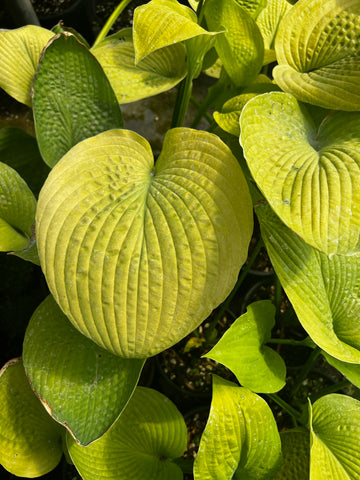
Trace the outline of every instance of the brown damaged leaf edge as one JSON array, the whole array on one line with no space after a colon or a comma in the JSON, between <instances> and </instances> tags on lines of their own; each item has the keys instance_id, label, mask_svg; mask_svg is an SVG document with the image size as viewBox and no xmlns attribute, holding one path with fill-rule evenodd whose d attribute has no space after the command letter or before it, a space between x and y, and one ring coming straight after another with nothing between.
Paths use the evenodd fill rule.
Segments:
<instances>
[{"instance_id":1,"label":"brown damaged leaf edge","mask_svg":"<svg viewBox=\"0 0 360 480\"><path fill-rule=\"evenodd\" d=\"M3 366L0 370L0 377L2 376L7 369L7 368L11 367L11 366L21 362L22 361L22 357L17 357L15 358L10 360L4 365Z\"/></svg>"}]
</instances>

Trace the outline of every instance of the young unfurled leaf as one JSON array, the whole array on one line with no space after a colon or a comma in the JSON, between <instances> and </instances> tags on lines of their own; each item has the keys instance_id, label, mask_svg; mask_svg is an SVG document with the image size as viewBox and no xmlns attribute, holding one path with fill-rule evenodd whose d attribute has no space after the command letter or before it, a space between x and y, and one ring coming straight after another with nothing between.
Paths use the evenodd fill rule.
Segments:
<instances>
[{"instance_id":1,"label":"young unfurled leaf","mask_svg":"<svg viewBox=\"0 0 360 480\"><path fill-rule=\"evenodd\" d=\"M360 339L359 330L360 296L359 284L360 272L360 255L347 256L339 255L334 255L330 258L304 242L301 238L284 225L274 213L268 205L260 204L255 208L260 222L262 237L274 268L289 299L302 325L314 342L330 355L345 362L360 363Z\"/></svg>"},{"instance_id":2,"label":"young unfurled leaf","mask_svg":"<svg viewBox=\"0 0 360 480\"><path fill-rule=\"evenodd\" d=\"M280 439L275 420L269 407L263 399L245 388L238 386L219 377L213 376L213 397L208 421L201 440L199 451L196 457L194 467L194 480L228 480L232 479L241 480L270 480L280 465L281 457L281 448Z\"/></svg>"},{"instance_id":3,"label":"young unfurled leaf","mask_svg":"<svg viewBox=\"0 0 360 480\"><path fill-rule=\"evenodd\" d=\"M275 43L276 56L279 65L274 68L273 73L274 79L283 90L292 94L299 100L330 109L352 111L360 111L360 17L359 0L338 1L334 0L299 0L288 12L280 24Z\"/></svg>"},{"instance_id":4,"label":"young unfurled leaf","mask_svg":"<svg viewBox=\"0 0 360 480\"><path fill-rule=\"evenodd\" d=\"M257 184L271 206L283 222L311 245L327 254L353 254L360 251L360 139L359 135L360 121L360 112L338 112L328 115L318 128L303 104L301 104L291 95L280 92L272 92L258 96L247 103L240 116L241 135L240 139L249 168Z\"/></svg>"},{"instance_id":5,"label":"young unfurled leaf","mask_svg":"<svg viewBox=\"0 0 360 480\"><path fill-rule=\"evenodd\" d=\"M8 362L0 371L0 464L7 470L17 476L31 478L41 476L53 470L60 461L62 454L62 428L48 415L31 389L25 374L21 359L16 359Z\"/></svg>"},{"instance_id":6,"label":"young unfurled leaf","mask_svg":"<svg viewBox=\"0 0 360 480\"><path fill-rule=\"evenodd\" d=\"M205 356L223 364L233 372L242 386L258 393L273 393L282 389L285 384L286 367L284 362L278 353L273 349L264 345L271 336L271 331L275 323L275 306L268 300L254 302L248 306L247 312L236 320L217 343Z\"/></svg>"},{"instance_id":7,"label":"young unfurled leaf","mask_svg":"<svg viewBox=\"0 0 360 480\"><path fill-rule=\"evenodd\" d=\"M357 480L360 475L360 459L358 451L358 444L360 432L360 402L357 400L348 396L337 394L330 394L322 397L313 404L310 408L311 445L310 458L310 479L332 480L336 479Z\"/></svg>"},{"instance_id":8,"label":"young unfurled leaf","mask_svg":"<svg viewBox=\"0 0 360 480\"><path fill-rule=\"evenodd\" d=\"M162 151L155 165L150 146L147 141L132 131L112 130L86 140L73 148L50 173L40 194L36 221L39 256L50 290L66 315L81 332L103 347L120 356L142 358L153 355L176 343L197 327L230 292L236 282L240 267L245 260L252 229L252 203L244 177L236 159L226 145L216 135L185 128L178 128L167 131Z\"/></svg>"},{"instance_id":9,"label":"young unfurled leaf","mask_svg":"<svg viewBox=\"0 0 360 480\"><path fill-rule=\"evenodd\" d=\"M23 357L25 369L33 387L44 406L55 420L67 427L77 442L86 445L97 439L105 433L115 421L127 403L135 388L143 365L142 360L120 358L104 350L76 330L61 311L50 295L38 308L33 315L26 331L23 349Z\"/></svg>"},{"instance_id":10,"label":"young unfurled leaf","mask_svg":"<svg viewBox=\"0 0 360 480\"><path fill-rule=\"evenodd\" d=\"M0 87L13 97L18 101L31 107L30 91L31 85L42 50L50 39L54 34L50 31L38 26L28 25L17 29L0 31Z\"/></svg>"},{"instance_id":11,"label":"young unfurled leaf","mask_svg":"<svg viewBox=\"0 0 360 480\"><path fill-rule=\"evenodd\" d=\"M186 447L186 427L183 417L172 402L162 394L149 388L137 387L129 403L117 421L104 436L87 447L80 447L68 434L67 441L70 455L83 480L97 480L101 477L110 480L150 479L163 480L180 480L184 477L181 470L172 460L182 455Z\"/></svg>"},{"instance_id":12,"label":"young unfurled leaf","mask_svg":"<svg viewBox=\"0 0 360 480\"><path fill-rule=\"evenodd\" d=\"M52 168L68 150L80 141L106 130L114 128L121 128L123 124L121 112L115 95L107 78L99 63L83 44L78 41L74 35L65 32L57 35L50 41L43 52L33 84L33 107L36 133L40 151L44 160Z\"/></svg>"},{"instance_id":13,"label":"young unfurled leaf","mask_svg":"<svg viewBox=\"0 0 360 480\"><path fill-rule=\"evenodd\" d=\"M181 81L187 73L186 54L185 46L180 42L160 49L149 55L135 65L135 52L132 37L131 29L125 29L105 39L91 50L103 68L108 78L120 104L136 101L169 90Z\"/></svg>"}]
</instances>

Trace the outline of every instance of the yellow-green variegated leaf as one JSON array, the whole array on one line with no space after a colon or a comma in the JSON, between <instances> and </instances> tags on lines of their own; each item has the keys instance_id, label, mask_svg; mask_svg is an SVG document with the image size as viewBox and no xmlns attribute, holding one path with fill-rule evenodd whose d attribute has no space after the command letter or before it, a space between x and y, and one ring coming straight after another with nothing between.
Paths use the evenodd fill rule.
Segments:
<instances>
[{"instance_id":1,"label":"yellow-green variegated leaf","mask_svg":"<svg viewBox=\"0 0 360 480\"><path fill-rule=\"evenodd\" d=\"M21 359L16 359L8 362L0 371L0 464L7 470L16 476L30 478L39 477L53 470L60 461L62 454L62 428L48 415L38 399L33 392L27 379Z\"/></svg>"},{"instance_id":2,"label":"yellow-green variegated leaf","mask_svg":"<svg viewBox=\"0 0 360 480\"><path fill-rule=\"evenodd\" d=\"M53 32L38 26L28 25L17 29L0 31L0 87L13 97L18 101L31 107L30 93L31 85L42 50L53 35Z\"/></svg>"},{"instance_id":3,"label":"yellow-green variegated leaf","mask_svg":"<svg viewBox=\"0 0 360 480\"><path fill-rule=\"evenodd\" d=\"M318 128L303 105L292 96L278 91L258 96L247 103L240 116L241 135L240 139L249 168L257 184L274 210L284 223L311 245L327 254L351 254L359 252L360 242L360 112L337 112L327 116Z\"/></svg>"},{"instance_id":4,"label":"yellow-green variegated leaf","mask_svg":"<svg viewBox=\"0 0 360 480\"><path fill-rule=\"evenodd\" d=\"M341 255L333 255L329 257L307 244L281 222L268 205L259 204L256 209L260 223L262 235L273 266L301 324L316 344L330 355L344 362L360 363L360 330L359 326L360 304L360 255L347 256Z\"/></svg>"},{"instance_id":5,"label":"yellow-green variegated leaf","mask_svg":"<svg viewBox=\"0 0 360 480\"><path fill-rule=\"evenodd\" d=\"M203 34L209 35L209 33L198 24L196 14L189 8L181 4L176 0L153 0L148 3L137 8L134 13L134 19L133 32L136 63L155 51Z\"/></svg>"},{"instance_id":6,"label":"yellow-green variegated leaf","mask_svg":"<svg viewBox=\"0 0 360 480\"><path fill-rule=\"evenodd\" d=\"M84 480L97 480L101 478L109 480L182 480L183 476L181 469L172 460L182 455L186 447L186 427L183 417L172 402L162 394L149 388L137 387L127 406L117 421L105 435L88 447L80 447L68 434L67 441L68 448L72 460Z\"/></svg>"},{"instance_id":7,"label":"yellow-green variegated leaf","mask_svg":"<svg viewBox=\"0 0 360 480\"><path fill-rule=\"evenodd\" d=\"M132 37L131 29L125 29L105 39L90 50L103 68L108 78L120 104L136 101L169 90L181 81L187 73L186 56L186 50L184 45L179 43L160 49L149 55L135 65L135 52Z\"/></svg>"},{"instance_id":8,"label":"yellow-green variegated leaf","mask_svg":"<svg viewBox=\"0 0 360 480\"><path fill-rule=\"evenodd\" d=\"M31 235L31 228L35 218L36 201L33 194L25 182L16 171L5 163L0 163L0 251L16 251L25 249L28 246Z\"/></svg>"},{"instance_id":9,"label":"yellow-green variegated leaf","mask_svg":"<svg viewBox=\"0 0 360 480\"><path fill-rule=\"evenodd\" d=\"M225 144L216 135L185 128L178 128L167 132L161 154L155 165L149 142L130 130L112 130L83 141L68 152L49 175L40 194L36 220L39 256L50 290L64 312L79 330L101 346L120 356L142 358L153 355L176 343L200 324L218 304L227 297L235 283L241 266L246 259L248 244L252 230L252 207L247 185L237 161Z\"/></svg>"},{"instance_id":10,"label":"yellow-green variegated leaf","mask_svg":"<svg viewBox=\"0 0 360 480\"><path fill-rule=\"evenodd\" d=\"M358 0L299 0L288 12L281 23L276 37L275 46L277 60L279 64L273 71L274 79L283 90L292 94L301 101L320 106L324 108L351 111L360 111L360 4Z\"/></svg>"}]
</instances>

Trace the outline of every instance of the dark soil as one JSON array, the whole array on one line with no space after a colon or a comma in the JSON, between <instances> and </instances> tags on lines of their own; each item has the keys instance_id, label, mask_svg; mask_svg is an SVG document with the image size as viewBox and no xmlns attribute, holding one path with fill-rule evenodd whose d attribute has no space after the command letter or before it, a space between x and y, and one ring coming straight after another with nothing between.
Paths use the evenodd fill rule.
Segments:
<instances>
[{"instance_id":1,"label":"dark soil","mask_svg":"<svg viewBox=\"0 0 360 480\"><path fill-rule=\"evenodd\" d=\"M38 16L44 16L42 17L60 14L70 8L77 0L31 0L31 2Z\"/></svg>"}]
</instances>

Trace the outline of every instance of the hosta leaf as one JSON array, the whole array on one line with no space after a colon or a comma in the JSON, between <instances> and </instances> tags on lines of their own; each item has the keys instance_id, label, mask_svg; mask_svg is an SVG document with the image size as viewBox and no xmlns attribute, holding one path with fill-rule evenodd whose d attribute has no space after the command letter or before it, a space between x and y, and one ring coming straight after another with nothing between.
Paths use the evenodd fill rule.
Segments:
<instances>
[{"instance_id":1,"label":"hosta leaf","mask_svg":"<svg viewBox=\"0 0 360 480\"><path fill-rule=\"evenodd\" d=\"M280 433L283 460L281 468L275 475L272 480L307 480L309 477L310 449L310 436L308 431L297 429L293 429L291 430L286 430Z\"/></svg>"},{"instance_id":2,"label":"hosta leaf","mask_svg":"<svg viewBox=\"0 0 360 480\"><path fill-rule=\"evenodd\" d=\"M0 163L0 251L12 251L21 250L27 247L31 234L31 228L35 217L36 201L34 196L25 182L15 170L4 163Z\"/></svg>"},{"instance_id":3,"label":"hosta leaf","mask_svg":"<svg viewBox=\"0 0 360 480\"><path fill-rule=\"evenodd\" d=\"M142 360L120 358L104 350L76 330L61 311L50 295L38 308L33 315L26 331L23 349L23 357L25 369L34 389L45 407L54 419L65 426L79 443L86 445L97 439L105 433L115 421L129 400L137 383L143 364Z\"/></svg>"},{"instance_id":4,"label":"hosta leaf","mask_svg":"<svg viewBox=\"0 0 360 480\"><path fill-rule=\"evenodd\" d=\"M241 385L255 392L262 393L273 393L282 389L285 384L286 367L283 360L275 350L264 344L271 338L271 331L275 324L275 306L268 300L254 302L248 306L247 312L236 320L217 343L205 356L223 364L233 372Z\"/></svg>"},{"instance_id":5,"label":"hosta leaf","mask_svg":"<svg viewBox=\"0 0 360 480\"><path fill-rule=\"evenodd\" d=\"M59 462L62 455L62 429L45 411L31 389L25 374L21 358L9 362L0 370L0 464L11 473L17 476L31 478L43 475L54 469Z\"/></svg>"},{"instance_id":6,"label":"hosta leaf","mask_svg":"<svg viewBox=\"0 0 360 480\"><path fill-rule=\"evenodd\" d=\"M153 0L148 3L137 8L134 13L134 19L133 32L136 63L142 60L143 58L157 50L203 34L209 35L210 33L197 24L197 18L195 13L189 8L181 4L176 0Z\"/></svg>"},{"instance_id":7,"label":"hosta leaf","mask_svg":"<svg viewBox=\"0 0 360 480\"><path fill-rule=\"evenodd\" d=\"M254 179L272 207L285 224L299 235L308 243L327 254L352 254L359 251L360 219L360 139L359 135L360 123L360 114L353 112L337 112L326 117L318 129L304 107L293 96L280 92L273 92L256 97L249 101L243 110L240 119L241 136L240 140L244 150L244 154Z\"/></svg>"},{"instance_id":8,"label":"hosta leaf","mask_svg":"<svg viewBox=\"0 0 360 480\"><path fill-rule=\"evenodd\" d=\"M67 441L70 455L83 480L96 480L101 477L111 480L180 480L184 477L179 467L171 461L182 455L186 447L186 426L182 416L171 401L162 394L154 390L143 387L137 387L128 405L112 428L101 438L88 447L82 447L76 444L69 435Z\"/></svg>"},{"instance_id":9,"label":"hosta leaf","mask_svg":"<svg viewBox=\"0 0 360 480\"><path fill-rule=\"evenodd\" d=\"M91 50L103 68L110 82L120 104L130 102L161 93L172 88L184 78L187 72L186 57L186 50L184 45L180 43L160 49L149 55L143 60L135 65L135 53L132 38L131 29L125 29L105 39Z\"/></svg>"},{"instance_id":10,"label":"hosta leaf","mask_svg":"<svg viewBox=\"0 0 360 480\"><path fill-rule=\"evenodd\" d=\"M321 352L326 359L328 363L338 370L352 383L358 388L360 388L360 364L355 364L341 361L331 356L325 352Z\"/></svg>"},{"instance_id":11,"label":"hosta leaf","mask_svg":"<svg viewBox=\"0 0 360 480\"><path fill-rule=\"evenodd\" d=\"M266 5L268 0L235 0L235 2L245 10L255 19ZM193 9L196 11L198 7L199 1L200 0L188 0Z\"/></svg>"},{"instance_id":12,"label":"hosta leaf","mask_svg":"<svg viewBox=\"0 0 360 480\"><path fill-rule=\"evenodd\" d=\"M106 76L99 63L83 44L78 41L75 36L68 33L63 33L55 36L48 44L42 55L33 85L33 105L35 125L39 147L44 160L52 168L64 154L74 145L84 139L109 129L123 127L122 115L115 95Z\"/></svg>"},{"instance_id":13,"label":"hosta leaf","mask_svg":"<svg viewBox=\"0 0 360 480\"><path fill-rule=\"evenodd\" d=\"M260 13L256 20L256 22L259 28L263 38L265 50L265 52L273 52L273 55L275 55L274 48L274 43L280 23L282 19L285 14L291 7L290 3L286 0L268 0L266 6Z\"/></svg>"},{"instance_id":14,"label":"hosta leaf","mask_svg":"<svg viewBox=\"0 0 360 480\"><path fill-rule=\"evenodd\" d=\"M199 451L196 457L194 467L194 480L228 480L232 479L241 480L263 480L272 479L275 471L280 467L281 451L280 439L275 420L269 407L263 399L245 388L237 386L214 375L213 380L213 397L208 421L201 440Z\"/></svg>"},{"instance_id":15,"label":"hosta leaf","mask_svg":"<svg viewBox=\"0 0 360 480\"><path fill-rule=\"evenodd\" d=\"M264 53L264 48L261 34L254 20L247 11L243 8L234 0L207 0L206 4L205 13L206 18L209 29L213 31L225 31L216 37L215 47L227 73L235 85L242 86L249 84L258 74L262 65Z\"/></svg>"},{"instance_id":16,"label":"hosta leaf","mask_svg":"<svg viewBox=\"0 0 360 480\"><path fill-rule=\"evenodd\" d=\"M331 109L352 111L360 110L360 6L358 0L300 0L289 11L281 23L276 38L275 47L278 64L273 71L274 79L284 91L291 93L301 101Z\"/></svg>"},{"instance_id":17,"label":"hosta leaf","mask_svg":"<svg viewBox=\"0 0 360 480\"><path fill-rule=\"evenodd\" d=\"M50 31L38 26L28 25L17 29L5 31L0 31L0 87L13 97L18 101L31 107L30 93L31 85L42 50L53 35L54 34Z\"/></svg>"},{"instance_id":18,"label":"hosta leaf","mask_svg":"<svg viewBox=\"0 0 360 480\"><path fill-rule=\"evenodd\" d=\"M176 343L200 324L218 304L226 298L235 284L241 265L245 261L252 228L252 207L247 185L237 161L223 142L216 135L185 128L167 131L162 152L155 165L148 141L131 131L113 130L84 141L72 149L50 174L40 194L37 215L37 240L40 259L49 287L63 311L81 332L103 347L121 356L142 358L153 355Z\"/></svg>"},{"instance_id":19,"label":"hosta leaf","mask_svg":"<svg viewBox=\"0 0 360 480\"><path fill-rule=\"evenodd\" d=\"M282 223L267 205L259 205L256 210L260 223L263 238L272 263L284 289L302 325L315 343L332 356L345 362L360 363L360 332L359 327L360 283L360 255L346 256L334 255L330 258L307 244L299 237Z\"/></svg>"},{"instance_id":20,"label":"hosta leaf","mask_svg":"<svg viewBox=\"0 0 360 480\"><path fill-rule=\"evenodd\" d=\"M360 431L360 402L357 400L348 396L336 394L323 396L315 402L310 411L311 442L310 461L310 480L357 480L360 475L360 458L358 446Z\"/></svg>"}]
</instances>

